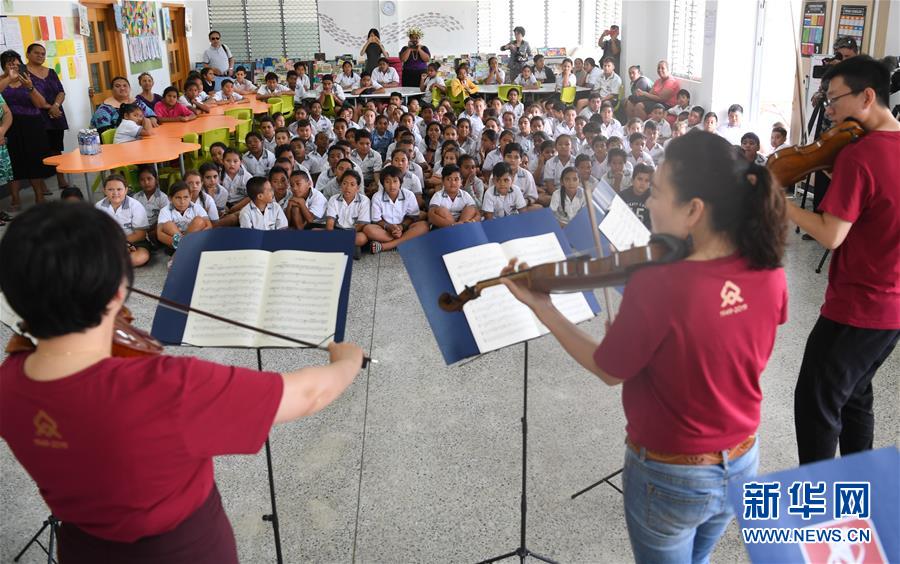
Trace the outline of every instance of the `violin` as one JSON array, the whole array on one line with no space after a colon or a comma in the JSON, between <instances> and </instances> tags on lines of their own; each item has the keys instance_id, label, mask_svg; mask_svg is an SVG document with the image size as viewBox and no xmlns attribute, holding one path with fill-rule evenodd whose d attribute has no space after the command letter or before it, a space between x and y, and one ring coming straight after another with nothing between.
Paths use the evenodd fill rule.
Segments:
<instances>
[{"instance_id":1,"label":"violin","mask_svg":"<svg viewBox=\"0 0 900 564\"><path fill-rule=\"evenodd\" d=\"M123 306L117 314L114 324L114 330L111 349L113 357L129 358L159 355L163 352L163 345L148 333L132 325L134 318L131 312L127 307ZM6 352L10 354L35 350L35 344L29 337L19 334L14 334L6 346Z\"/></svg>"},{"instance_id":2,"label":"violin","mask_svg":"<svg viewBox=\"0 0 900 564\"><path fill-rule=\"evenodd\" d=\"M647 246L636 247L601 258L586 256L577 257L558 262L539 265L508 274L484 280L466 288L457 297L445 292L438 299L439 307L448 312L462 311L464 305L471 300L478 298L485 289L502 284L503 279L516 280L524 283L532 290L544 293L570 293L625 284L632 273L639 268L655 264L666 264L682 260L688 255L690 248L687 241L670 235L653 234Z\"/></svg>"},{"instance_id":3,"label":"violin","mask_svg":"<svg viewBox=\"0 0 900 564\"><path fill-rule=\"evenodd\" d=\"M838 153L847 145L857 140L866 134L865 129L855 119L848 119L833 126L824 132L812 143L807 145L787 147L776 152L767 159L766 166L774 178L782 187L786 187L802 180L813 172L831 169Z\"/></svg>"}]
</instances>

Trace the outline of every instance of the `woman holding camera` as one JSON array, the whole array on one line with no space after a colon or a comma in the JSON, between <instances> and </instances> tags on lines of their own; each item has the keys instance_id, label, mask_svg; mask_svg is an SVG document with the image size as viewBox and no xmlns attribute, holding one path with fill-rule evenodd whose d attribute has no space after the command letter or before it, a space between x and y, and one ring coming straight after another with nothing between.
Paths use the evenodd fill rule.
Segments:
<instances>
[{"instance_id":1,"label":"woman holding camera","mask_svg":"<svg viewBox=\"0 0 900 564\"><path fill-rule=\"evenodd\" d=\"M421 75L426 72L428 63L431 58L430 50L425 46L420 43L422 36L422 32L417 29L410 29L408 34L409 40L408 45L403 47L399 56L403 64L401 81L403 87L413 87L418 88L420 84Z\"/></svg>"},{"instance_id":2,"label":"woman holding camera","mask_svg":"<svg viewBox=\"0 0 900 564\"><path fill-rule=\"evenodd\" d=\"M509 83L512 83L521 72L522 67L532 56L531 48L528 42L524 40L525 30L523 26L516 26L514 30L515 39L499 49L502 51L510 51L508 67L509 67L509 72L506 78Z\"/></svg>"}]
</instances>

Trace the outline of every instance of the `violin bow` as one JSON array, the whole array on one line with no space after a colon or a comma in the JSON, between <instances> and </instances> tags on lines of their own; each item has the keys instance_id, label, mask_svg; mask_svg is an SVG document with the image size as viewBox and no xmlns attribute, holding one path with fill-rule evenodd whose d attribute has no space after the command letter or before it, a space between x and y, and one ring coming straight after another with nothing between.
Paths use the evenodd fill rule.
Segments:
<instances>
[{"instance_id":1,"label":"violin bow","mask_svg":"<svg viewBox=\"0 0 900 564\"><path fill-rule=\"evenodd\" d=\"M594 205L593 194L593 186L588 186L587 182L582 181L582 186L585 192L586 196L588 215L591 227L593 238L598 259L605 257L600 237L599 225L597 221L596 212ZM606 309L607 319L609 323L613 322L610 297L608 286L603 288L604 302Z\"/></svg>"},{"instance_id":2,"label":"violin bow","mask_svg":"<svg viewBox=\"0 0 900 564\"><path fill-rule=\"evenodd\" d=\"M209 312L195 308L137 288L129 286L128 290L137 294L157 301L162 307L185 314L193 313L224 323L272 337L280 339L308 348L329 351L320 343L313 343L234 320ZM365 355L364 354L362 368L366 368L368 363L377 363L378 361ZM325 338L327 341L333 334Z\"/></svg>"}]
</instances>

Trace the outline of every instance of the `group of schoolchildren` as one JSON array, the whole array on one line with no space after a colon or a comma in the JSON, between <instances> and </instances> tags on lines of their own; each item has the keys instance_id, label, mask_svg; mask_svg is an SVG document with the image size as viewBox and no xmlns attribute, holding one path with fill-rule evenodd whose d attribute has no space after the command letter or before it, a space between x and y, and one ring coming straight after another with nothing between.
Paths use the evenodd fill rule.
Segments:
<instances>
[{"instance_id":1,"label":"group of schoolchildren","mask_svg":"<svg viewBox=\"0 0 900 564\"><path fill-rule=\"evenodd\" d=\"M616 96L608 85L615 74L611 60L602 61L603 73L589 61L587 73L598 85L573 107L556 98L524 105L519 90L510 89L505 100L480 96L463 62L450 82L437 78L438 64L431 64L422 78L422 91L465 97L457 115L449 98L434 97L435 106L391 91L384 99L352 104L343 92L376 93L400 83L384 59L371 75L354 73L347 62L338 76L324 75L320 96L312 97L305 63L297 63L284 86L273 72L259 88L246 79L246 71L238 66L235 79L225 79L216 93L211 79L202 72L188 79L183 96L169 86L154 109L161 120L188 120L209 109L207 104L232 104L251 91L260 99L294 93L294 112L259 117L255 129L229 147L222 143L212 145L206 163L163 192L153 167L139 170L140 191L129 197L125 180L113 174L104 183L105 198L97 205L117 218L128 236L135 265L145 264L154 245L174 251L184 234L223 225L267 230L288 229L354 230L358 257L364 249L376 254L435 229L549 208L563 227L586 205L585 188L593 188L594 200L605 210L617 193L649 229L652 221L646 205L654 172L663 160L665 143L696 128L729 137L740 131L740 148L748 160L761 159L757 135L741 132L741 106L729 107L729 125L717 129L716 114L690 104L690 92L681 90L672 109L656 104L648 108L649 119L632 118L623 125L615 116ZM126 107L115 138L143 136L142 117ZM526 66L513 82L528 89L536 73L547 79L551 70ZM778 123L772 133L773 147L785 144L787 131ZM572 61L565 59L560 77L573 71ZM334 113L328 118L322 108L327 96ZM501 81L496 67L488 76Z\"/></svg>"}]
</instances>

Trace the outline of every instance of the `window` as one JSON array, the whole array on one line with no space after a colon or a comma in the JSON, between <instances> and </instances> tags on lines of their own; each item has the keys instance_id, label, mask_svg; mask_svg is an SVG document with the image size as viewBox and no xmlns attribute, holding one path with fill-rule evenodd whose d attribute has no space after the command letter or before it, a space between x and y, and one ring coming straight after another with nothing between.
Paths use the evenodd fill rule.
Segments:
<instances>
[{"instance_id":1,"label":"window","mask_svg":"<svg viewBox=\"0 0 900 564\"><path fill-rule=\"evenodd\" d=\"M703 40L705 24L705 0L672 0L670 4L671 37L668 58L671 73L675 76L692 80L700 80L701 76L703 55Z\"/></svg>"},{"instance_id":2,"label":"window","mask_svg":"<svg viewBox=\"0 0 900 564\"><path fill-rule=\"evenodd\" d=\"M309 0L277 0L270 2L260 2L256 0L207 0L211 29L221 32L223 43L227 44L237 61L248 61L259 58L270 57L301 58L307 59L320 50L317 1Z\"/></svg>"},{"instance_id":3,"label":"window","mask_svg":"<svg viewBox=\"0 0 900 564\"><path fill-rule=\"evenodd\" d=\"M508 43L512 38L510 19L510 0L477 0L478 18L478 28L477 32L478 40L478 51L487 53L498 52L500 47ZM468 47L460 45L461 53L468 53Z\"/></svg>"},{"instance_id":4,"label":"window","mask_svg":"<svg viewBox=\"0 0 900 564\"><path fill-rule=\"evenodd\" d=\"M595 0L595 10L594 35L592 45L597 45L598 42L604 31L608 30L613 25L622 25L622 0Z\"/></svg>"},{"instance_id":5,"label":"window","mask_svg":"<svg viewBox=\"0 0 900 564\"><path fill-rule=\"evenodd\" d=\"M582 4L581 0L545 0L545 10L547 23L545 47L564 47L569 48L582 44L582 20L581 16Z\"/></svg>"},{"instance_id":6,"label":"window","mask_svg":"<svg viewBox=\"0 0 900 564\"><path fill-rule=\"evenodd\" d=\"M529 0L518 0L513 3L513 27L520 26L524 27L526 31L525 40L529 42L533 52L536 53L536 48L545 46L546 27L547 23L544 11L544 1Z\"/></svg>"}]
</instances>

